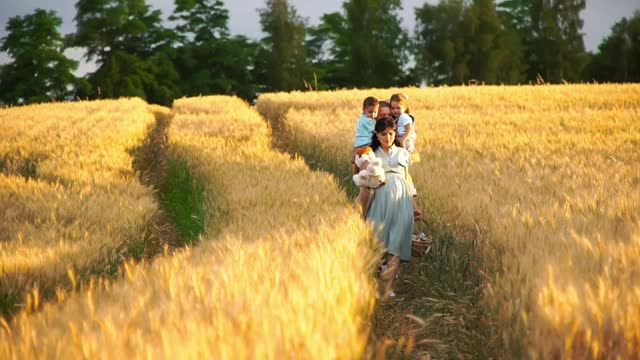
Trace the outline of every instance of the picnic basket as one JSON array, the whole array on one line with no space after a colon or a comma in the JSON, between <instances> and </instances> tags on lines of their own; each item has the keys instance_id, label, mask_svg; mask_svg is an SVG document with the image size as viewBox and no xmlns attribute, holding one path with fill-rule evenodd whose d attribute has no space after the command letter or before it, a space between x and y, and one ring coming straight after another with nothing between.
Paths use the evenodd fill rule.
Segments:
<instances>
[{"instance_id":1,"label":"picnic basket","mask_svg":"<svg viewBox=\"0 0 640 360\"><path fill-rule=\"evenodd\" d=\"M419 222L423 223L426 228L424 232L421 232L412 236L412 257L422 257L426 255L430 251L432 244L433 239L431 234L430 227L426 219L422 218Z\"/></svg>"}]
</instances>

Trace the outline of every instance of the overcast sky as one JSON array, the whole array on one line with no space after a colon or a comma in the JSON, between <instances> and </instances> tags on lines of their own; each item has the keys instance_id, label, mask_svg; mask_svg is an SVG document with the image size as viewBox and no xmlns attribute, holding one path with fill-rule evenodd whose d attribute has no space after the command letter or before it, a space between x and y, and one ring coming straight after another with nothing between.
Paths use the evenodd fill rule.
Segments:
<instances>
[{"instance_id":1,"label":"overcast sky","mask_svg":"<svg viewBox=\"0 0 640 360\"><path fill-rule=\"evenodd\" d=\"M590 51L595 51L603 38L609 34L612 25L623 17L630 17L635 9L640 9L640 0L587 0L585 9L581 14L584 21L583 33L586 48ZM6 36L5 28L9 18L16 16L22 16L33 13L36 8L55 10L65 23L60 30L63 35L75 31L75 25L73 21L76 0L0 0L0 38ZM240 34L256 40L262 37L257 9L264 7L265 0L224 0L225 5L229 11L229 29L232 34ZM299 15L308 19L309 24L316 25L321 15L328 12L341 11L342 0L290 0L297 10ZM423 5L426 0L403 0L404 9L401 14L401 22L404 28L412 33L415 22L414 13L415 8ZM146 0L152 8L161 10L166 19L173 10L173 0ZM78 73L82 74L93 70L91 65L81 64ZM83 53L79 51L73 51L67 54L74 58L79 59ZM0 64L9 61L5 53L0 53ZM425 2L436 4L438 0L429 0Z\"/></svg>"}]
</instances>

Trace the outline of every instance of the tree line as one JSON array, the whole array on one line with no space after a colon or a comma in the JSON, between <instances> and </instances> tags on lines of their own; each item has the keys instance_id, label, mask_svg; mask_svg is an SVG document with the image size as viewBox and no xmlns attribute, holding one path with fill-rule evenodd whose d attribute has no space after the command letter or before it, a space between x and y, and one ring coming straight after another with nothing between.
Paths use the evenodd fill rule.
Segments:
<instances>
[{"instance_id":1,"label":"tree line","mask_svg":"<svg viewBox=\"0 0 640 360\"><path fill-rule=\"evenodd\" d=\"M237 95L251 102L260 92L404 86L417 85L504 84L580 82L639 82L640 75L640 11L618 21L593 54L585 51L580 13L586 7L586 0L441 0L436 6L426 3L415 9L416 29L411 35L401 25L402 0L345 0L340 11L322 15L318 25L312 27L287 0L265 0L264 7L258 10L264 38L257 40L230 34L228 27L229 15L222 0L174 0L174 10L169 16L171 28L162 19L162 12L149 6L145 0L76 0L75 33L63 35L58 31L63 21L55 11L38 9L29 15L12 17L6 25L7 35L0 40L0 49L9 55L12 61L0 67L0 103L17 104L78 99L116 98L123 96L138 96L151 103L170 105L174 98L211 94ZM83 48L85 60L96 63L96 70L80 78L74 75L78 62L65 56L64 51L70 48Z\"/></svg>"}]
</instances>

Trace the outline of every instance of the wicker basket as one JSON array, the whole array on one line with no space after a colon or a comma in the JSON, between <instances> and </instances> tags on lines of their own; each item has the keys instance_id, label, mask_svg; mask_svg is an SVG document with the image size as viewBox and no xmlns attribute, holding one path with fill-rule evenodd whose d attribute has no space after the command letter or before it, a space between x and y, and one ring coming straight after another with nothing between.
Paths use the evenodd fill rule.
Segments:
<instances>
[{"instance_id":1,"label":"wicker basket","mask_svg":"<svg viewBox=\"0 0 640 360\"><path fill-rule=\"evenodd\" d=\"M431 248L431 244L427 242L423 241L416 240L412 240L412 256L415 257L422 257L426 255L430 249Z\"/></svg>"},{"instance_id":2,"label":"wicker basket","mask_svg":"<svg viewBox=\"0 0 640 360\"><path fill-rule=\"evenodd\" d=\"M412 257L423 257L428 253L431 248L432 244L432 237L429 225L425 219L420 219L426 226L427 230L417 235L412 235Z\"/></svg>"}]
</instances>

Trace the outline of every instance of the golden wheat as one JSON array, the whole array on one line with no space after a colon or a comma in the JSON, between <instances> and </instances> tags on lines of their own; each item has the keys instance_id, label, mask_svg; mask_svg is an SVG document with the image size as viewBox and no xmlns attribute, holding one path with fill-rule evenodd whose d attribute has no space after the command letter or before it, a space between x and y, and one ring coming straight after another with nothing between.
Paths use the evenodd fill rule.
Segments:
<instances>
[{"instance_id":1,"label":"golden wheat","mask_svg":"<svg viewBox=\"0 0 640 360\"><path fill-rule=\"evenodd\" d=\"M470 87L415 89L399 89L408 96L410 107L416 118L417 144L423 160L412 168L422 205L433 202L445 204L444 222L470 225L478 230L489 277L484 297L492 320L500 329L495 338L506 351L522 351L532 357L629 357L640 351L640 213L640 85L572 85L568 86ZM346 163L353 139L353 131L363 98L371 94L383 100L398 90L371 89L320 93L265 94L260 97L257 107L262 114L276 118L276 123L290 135L294 150L324 161Z\"/></svg>"},{"instance_id":2,"label":"golden wheat","mask_svg":"<svg viewBox=\"0 0 640 360\"><path fill-rule=\"evenodd\" d=\"M90 272L100 271L114 261L125 244L140 239L150 226L157 209L149 190L139 184L131 167L132 158L128 151L141 143L154 119L144 102L139 100L121 100L38 105L0 110L0 132L3 136L0 142L0 217L0 293L21 303L24 292L36 288L40 291L51 292L68 279L68 271Z\"/></svg>"},{"instance_id":3,"label":"golden wheat","mask_svg":"<svg viewBox=\"0 0 640 360\"><path fill-rule=\"evenodd\" d=\"M367 341L370 317L375 299L375 282L371 274L376 257L370 233L330 175L311 172L302 160L294 160L271 149L268 129L265 122L241 100L227 97L205 97L177 100L174 107L175 115L170 132L170 157L186 160L194 176L205 184L205 199L209 209L223 208L223 212L209 212L200 245L157 260L149 266L126 266L123 280L105 287L76 294L60 307L49 307L39 314L21 316L6 330L0 332L0 358L44 357L49 358L176 358L361 358Z\"/></svg>"}]
</instances>

